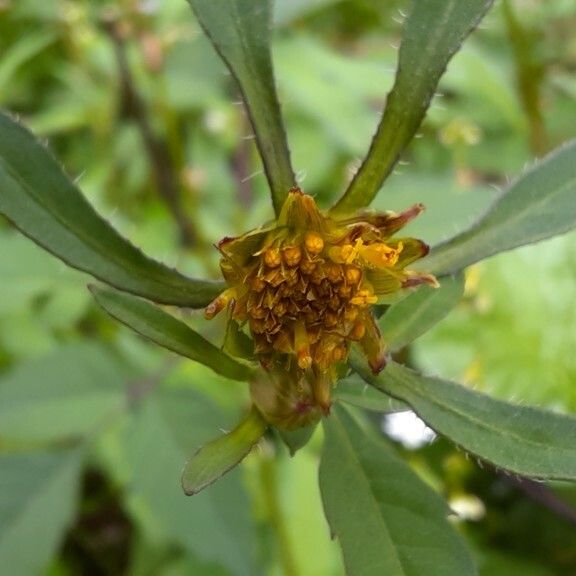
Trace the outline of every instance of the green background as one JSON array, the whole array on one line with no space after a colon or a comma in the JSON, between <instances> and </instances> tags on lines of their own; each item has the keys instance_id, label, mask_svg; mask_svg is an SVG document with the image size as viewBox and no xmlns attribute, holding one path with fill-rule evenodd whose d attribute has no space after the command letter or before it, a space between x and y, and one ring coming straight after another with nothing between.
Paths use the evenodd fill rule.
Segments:
<instances>
[{"instance_id":1,"label":"green background","mask_svg":"<svg viewBox=\"0 0 576 576\"><path fill-rule=\"evenodd\" d=\"M249 404L245 387L152 347L102 314L85 288L88 278L46 255L2 220L0 224L0 574L200 576L273 575L328 576L344 574L339 549L330 539L319 496L317 474L320 434L292 460L273 438L230 475L193 499L183 496L178 482L185 459L200 445L233 426ZM122 233L151 255L196 276L218 277L215 241L250 229L272 216L267 187L238 94L183 0L99 2L52 0L0 0L0 106L18 114L50 147L90 200ZM396 211L422 201L428 209L407 231L434 245L468 226L511 180L542 154L576 135L576 9L574 0L516 1L494 7L451 64L419 135L373 206ZM461 381L501 398L576 413L576 310L576 245L573 234L496 257L468 270L465 297L449 318L402 353L415 367ZM293 161L301 186L326 207L336 198L366 150L392 81L405 2L277 0L273 50L278 84ZM425 480L469 516L456 522L472 545L484 575L573 576L576 572L576 491L565 484L545 486L484 469L440 439L416 451L399 448ZM178 193L176 208L154 185L159 166L146 147L142 117L161 143ZM200 312L190 312L187 320L213 342L222 337L223 319L205 323ZM122 85L127 76L142 105L142 115Z\"/></svg>"}]
</instances>

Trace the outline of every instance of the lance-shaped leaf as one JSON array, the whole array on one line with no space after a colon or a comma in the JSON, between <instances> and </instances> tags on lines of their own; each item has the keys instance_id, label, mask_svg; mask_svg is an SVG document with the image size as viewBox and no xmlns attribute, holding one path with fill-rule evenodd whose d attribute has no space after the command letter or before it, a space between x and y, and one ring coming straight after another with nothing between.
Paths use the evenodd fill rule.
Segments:
<instances>
[{"instance_id":1,"label":"lance-shaped leaf","mask_svg":"<svg viewBox=\"0 0 576 576\"><path fill-rule=\"evenodd\" d=\"M333 534L340 540L347 576L474 576L477 572L462 540L447 521L448 507L392 450L383 440L370 431L363 430L343 408L335 406L331 414L324 422L326 435L320 468L320 485L325 512Z\"/></svg>"},{"instance_id":2,"label":"lance-shaped leaf","mask_svg":"<svg viewBox=\"0 0 576 576\"><path fill-rule=\"evenodd\" d=\"M175 318L156 306L144 300L113 290L93 286L89 287L99 305L114 318L155 343L180 355L201 363L209 367L222 376L235 380L250 380L253 374L253 369L239 362L219 349L183 322Z\"/></svg>"},{"instance_id":3,"label":"lance-shaped leaf","mask_svg":"<svg viewBox=\"0 0 576 576\"><path fill-rule=\"evenodd\" d=\"M440 279L441 283L439 288L424 286L389 308L379 323L383 339L389 351L395 351L407 345L436 325L455 307L462 297L464 289L464 279L462 275L457 277L445 277Z\"/></svg>"},{"instance_id":4,"label":"lance-shaped leaf","mask_svg":"<svg viewBox=\"0 0 576 576\"><path fill-rule=\"evenodd\" d=\"M468 389L456 383L436 378L426 377L393 363L389 364L384 372L375 377L365 364L356 355L352 362L353 368L369 383L384 392L408 403L429 426L469 452L501 468L523 475L546 479L576 480L576 419L571 417L535 408L511 404Z\"/></svg>"},{"instance_id":5,"label":"lance-shaped leaf","mask_svg":"<svg viewBox=\"0 0 576 576\"><path fill-rule=\"evenodd\" d=\"M279 213L290 188L297 185L290 162L290 155L275 86L270 46L272 19L271 0L188 0L200 24L224 62L236 80L242 93L255 134L256 140L272 195L275 211Z\"/></svg>"},{"instance_id":6,"label":"lance-shaped leaf","mask_svg":"<svg viewBox=\"0 0 576 576\"><path fill-rule=\"evenodd\" d=\"M268 425L256 408L252 408L248 416L232 431L205 445L187 462L182 475L182 485L184 492L188 495L194 495L218 479L242 461L249 453L266 431Z\"/></svg>"},{"instance_id":7,"label":"lance-shaped leaf","mask_svg":"<svg viewBox=\"0 0 576 576\"><path fill-rule=\"evenodd\" d=\"M413 0L410 14L405 22L395 82L392 90L389 94L383 116L366 157L345 193L332 209L338 213L350 213L360 207L367 206L373 199L417 131L449 61L459 48L466 37L478 24L494 0Z\"/></svg>"},{"instance_id":8,"label":"lance-shaped leaf","mask_svg":"<svg viewBox=\"0 0 576 576\"><path fill-rule=\"evenodd\" d=\"M504 193L499 197L483 218L467 230L448 241L434 248L426 258L417 263L414 267L440 274L456 271L495 254L564 233L576 227L576 140L552 152L552 153L525 173Z\"/></svg>"},{"instance_id":9,"label":"lance-shaped leaf","mask_svg":"<svg viewBox=\"0 0 576 576\"><path fill-rule=\"evenodd\" d=\"M392 397L369 385L363 380L356 373L352 372L346 379L339 381L333 395L334 400L346 403L366 410L378 412L391 413L410 410L410 407L404 403Z\"/></svg>"},{"instance_id":10,"label":"lance-shaped leaf","mask_svg":"<svg viewBox=\"0 0 576 576\"><path fill-rule=\"evenodd\" d=\"M120 289L163 303L191 307L204 307L223 290L223 284L191 279L149 258L117 233L104 219L100 217L46 149L22 126L5 114L0 113L0 211L25 234L41 246L68 264Z\"/></svg>"}]
</instances>

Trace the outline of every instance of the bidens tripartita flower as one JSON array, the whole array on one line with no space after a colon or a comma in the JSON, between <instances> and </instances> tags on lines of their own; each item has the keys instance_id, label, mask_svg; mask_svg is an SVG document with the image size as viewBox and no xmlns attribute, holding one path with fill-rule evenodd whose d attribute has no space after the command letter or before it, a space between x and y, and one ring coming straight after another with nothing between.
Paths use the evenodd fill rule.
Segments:
<instances>
[{"instance_id":1,"label":"bidens tripartita flower","mask_svg":"<svg viewBox=\"0 0 576 576\"><path fill-rule=\"evenodd\" d=\"M437 287L436 279L432 275L406 270L406 266L428 253L428 246L420 240L409 238L393 238L394 234L423 210L422 205L416 205L401 213L364 213L339 219L320 212L313 198L296 188L291 190L276 222L236 238L225 238L217 245L222 255L221 268L229 287L206 308L206 317L211 318L225 308L229 308L232 319L248 326L255 343L255 352L264 370L261 376L251 384L251 395L256 406L270 423L281 429L293 429L315 421L328 412L331 404L331 391L339 370L346 362L351 343L358 343L375 374L384 368L386 348L370 307L381 297L425 283Z\"/></svg>"}]
</instances>

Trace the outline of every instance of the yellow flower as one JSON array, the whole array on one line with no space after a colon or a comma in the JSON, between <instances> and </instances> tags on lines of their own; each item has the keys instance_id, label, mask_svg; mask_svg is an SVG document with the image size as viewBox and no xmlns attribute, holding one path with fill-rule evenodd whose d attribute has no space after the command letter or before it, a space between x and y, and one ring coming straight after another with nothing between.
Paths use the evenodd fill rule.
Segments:
<instances>
[{"instance_id":1,"label":"yellow flower","mask_svg":"<svg viewBox=\"0 0 576 576\"><path fill-rule=\"evenodd\" d=\"M253 400L270 422L281 428L296 428L315 420L329 411L331 389L338 376L338 369L346 362L351 343L357 342L375 373L385 366L385 347L371 309L379 298L424 283L437 286L434 276L405 270L406 266L427 254L429 246L413 238L391 238L395 233L424 209L419 204L401 213L363 213L350 218L334 219L319 210L314 200L299 189L292 189L277 220L268 227L255 230L237 238L225 238L217 245L222 255L221 268L229 288L206 308L206 317L211 318L228 306L232 319L248 326L255 343L255 351L266 374L251 386Z\"/></svg>"}]
</instances>

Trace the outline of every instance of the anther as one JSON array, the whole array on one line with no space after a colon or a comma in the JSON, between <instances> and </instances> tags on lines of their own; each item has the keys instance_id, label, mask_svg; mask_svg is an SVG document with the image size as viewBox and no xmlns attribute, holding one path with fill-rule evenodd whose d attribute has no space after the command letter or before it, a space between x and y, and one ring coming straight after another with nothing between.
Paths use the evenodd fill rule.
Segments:
<instances>
[{"instance_id":1,"label":"anther","mask_svg":"<svg viewBox=\"0 0 576 576\"><path fill-rule=\"evenodd\" d=\"M288 246L282 249L282 253L283 259L287 266L292 267L297 266L301 260L302 254L300 247L296 246Z\"/></svg>"},{"instance_id":2,"label":"anther","mask_svg":"<svg viewBox=\"0 0 576 576\"><path fill-rule=\"evenodd\" d=\"M318 233L314 232L307 232L304 239L304 244L308 252L313 255L317 255L321 253L324 247L324 241Z\"/></svg>"},{"instance_id":3,"label":"anther","mask_svg":"<svg viewBox=\"0 0 576 576\"><path fill-rule=\"evenodd\" d=\"M264 262L268 268L274 268L278 267L281 263L281 259L280 252L277 248L268 248L264 253Z\"/></svg>"},{"instance_id":4,"label":"anther","mask_svg":"<svg viewBox=\"0 0 576 576\"><path fill-rule=\"evenodd\" d=\"M352 340L358 341L362 339L364 336L366 332L366 328L364 324L360 322L357 322L353 327L351 331L349 332L348 337Z\"/></svg>"},{"instance_id":5,"label":"anther","mask_svg":"<svg viewBox=\"0 0 576 576\"><path fill-rule=\"evenodd\" d=\"M347 267L345 272L345 276L347 283L353 286L357 285L361 278L361 271L358 267L352 266Z\"/></svg>"}]
</instances>

